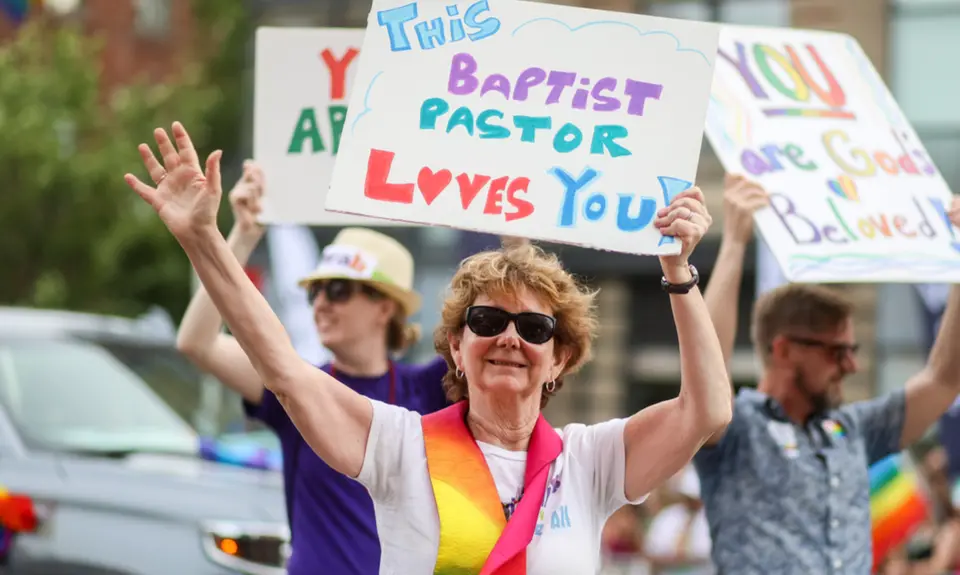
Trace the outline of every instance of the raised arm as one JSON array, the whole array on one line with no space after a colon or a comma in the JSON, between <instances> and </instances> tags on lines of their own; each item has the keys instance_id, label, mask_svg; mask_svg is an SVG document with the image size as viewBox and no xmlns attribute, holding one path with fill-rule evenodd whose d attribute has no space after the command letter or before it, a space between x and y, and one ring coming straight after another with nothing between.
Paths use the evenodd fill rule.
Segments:
<instances>
[{"instance_id":1,"label":"raised arm","mask_svg":"<svg viewBox=\"0 0 960 575\"><path fill-rule=\"evenodd\" d=\"M724 224L720 248L704 298L719 339L725 362L729 371L738 325L739 299L746 251L754 231L753 218L755 211L767 205L769 201L767 193L757 184L740 175L727 174L724 183Z\"/></svg>"},{"instance_id":2,"label":"raised arm","mask_svg":"<svg viewBox=\"0 0 960 575\"><path fill-rule=\"evenodd\" d=\"M720 344L706 305L698 288L694 287L687 293L669 295L678 334L681 362L681 389L678 397L649 407L630 417L623 432L626 462L624 483L627 500L635 500L662 483L686 465L706 440L729 424L732 416L731 389ZM679 239L683 245L681 255L660 258L665 279L672 284L685 284L693 279L687 258L705 233L712 220L705 207L702 192L696 187L678 195L669 206L658 213L656 224L662 233Z\"/></svg>"},{"instance_id":3,"label":"raised arm","mask_svg":"<svg viewBox=\"0 0 960 575\"><path fill-rule=\"evenodd\" d=\"M926 431L952 406L960 394L960 317L960 286L955 285L951 287L939 330L925 367L906 382L902 404L898 391L875 398L852 403L844 408L856 418L866 438L868 455L872 461L881 458L894 451L908 447L921 438ZM953 226L960 226L960 198L954 198L949 217Z\"/></svg>"},{"instance_id":4,"label":"raised arm","mask_svg":"<svg viewBox=\"0 0 960 575\"><path fill-rule=\"evenodd\" d=\"M724 181L724 224L718 257L712 270L710 282L703 297L718 337L728 375L730 371L730 364L734 349L739 317L739 296L742 284L743 270L747 247L753 235L754 226L753 217L755 212L769 203L768 194L760 185L740 175L726 174ZM722 430L709 438L706 444L711 445L718 443L724 434Z\"/></svg>"},{"instance_id":5,"label":"raised arm","mask_svg":"<svg viewBox=\"0 0 960 575\"><path fill-rule=\"evenodd\" d=\"M361 468L372 417L372 404L368 400L307 363L298 355L281 323L258 290L252 284L216 226L216 217L221 195L219 163L221 153L217 150L207 158L205 174L189 137L182 125L174 122L173 133L177 143L175 148L164 130L156 129L155 136L164 164L159 163L148 146L141 144L140 149L149 174L158 187L148 186L129 173L124 177L129 185L153 207L183 248L207 291L267 388L274 393L306 441L329 466L346 475L356 478Z\"/></svg>"},{"instance_id":6,"label":"raised arm","mask_svg":"<svg viewBox=\"0 0 960 575\"><path fill-rule=\"evenodd\" d=\"M222 317L202 284L191 300L179 328L176 347L201 369L213 375L224 384L238 393L247 401L256 404L261 401L263 393L263 382L238 342L230 335L222 333ZM244 266L265 232L256 219L260 211L260 199L263 189L263 173L255 163L246 161L243 174L229 195L234 215L235 224L226 241L240 265Z\"/></svg>"},{"instance_id":7,"label":"raised arm","mask_svg":"<svg viewBox=\"0 0 960 575\"><path fill-rule=\"evenodd\" d=\"M907 382L905 390L906 397L905 418L900 440L901 447L907 447L916 441L951 407L960 392L960 286L955 285L951 287L939 330L925 367ZM949 215L953 225L960 226L960 199L955 198Z\"/></svg>"}]
</instances>

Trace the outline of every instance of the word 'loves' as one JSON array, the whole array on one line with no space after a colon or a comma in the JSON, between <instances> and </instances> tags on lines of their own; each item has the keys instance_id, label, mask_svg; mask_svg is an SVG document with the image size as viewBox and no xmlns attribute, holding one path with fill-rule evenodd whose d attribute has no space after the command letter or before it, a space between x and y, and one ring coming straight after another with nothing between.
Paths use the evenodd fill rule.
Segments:
<instances>
[{"instance_id":1,"label":"word 'loves'","mask_svg":"<svg viewBox=\"0 0 960 575\"><path fill-rule=\"evenodd\" d=\"M390 183L389 176L395 153L371 148L364 187L364 196L379 201L406 204L413 204L416 189L429 207L455 180L459 191L460 203L464 211L468 210L482 190L486 189L486 198L483 210L484 215L502 215L506 221L514 221L531 215L535 209L532 203L518 196L526 194L530 181L528 177L511 178L507 176L494 178L488 175L461 173L455 177L449 169L434 170L426 165L420 169L415 183ZM505 211L509 206L514 211Z\"/></svg>"}]
</instances>

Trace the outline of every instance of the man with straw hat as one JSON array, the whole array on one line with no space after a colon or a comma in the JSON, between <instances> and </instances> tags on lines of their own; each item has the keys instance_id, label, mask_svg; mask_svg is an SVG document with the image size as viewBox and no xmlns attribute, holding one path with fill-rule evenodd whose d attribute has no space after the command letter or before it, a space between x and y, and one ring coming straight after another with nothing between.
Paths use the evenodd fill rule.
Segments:
<instances>
[{"instance_id":1,"label":"man with straw hat","mask_svg":"<svg viewBox=\"0 0 960 575\"><path fill-rule=\"evenodd\" d=\"M321 343L332 353L333 361L320 367L360 394L426 414L448 405L441 384L448 367L441 357L423 365L409 365L393 360L418 340L418 328L407 321L420 308L420 296L413 290L414 262L410 252L393 238L365 228L346 228L324 249L317 269L298 283L306 289ZM222 318L202 287L194 296L179 328L178 347L196 364L242 396L247 415L261 421L276 432L282 445L286 500L293 541L288 571L291 575L311 573L367 574L379 571L380 550L372 502L363 485L331 469L307 445L273 393L268 392L242 348L232 336L221 333ZM263 174L255 164L247 163L242 179L229 194L236 223L227 241L240 262L244 265L265 231L257 222L263 188Z\"/></svg>"}]
</instances>

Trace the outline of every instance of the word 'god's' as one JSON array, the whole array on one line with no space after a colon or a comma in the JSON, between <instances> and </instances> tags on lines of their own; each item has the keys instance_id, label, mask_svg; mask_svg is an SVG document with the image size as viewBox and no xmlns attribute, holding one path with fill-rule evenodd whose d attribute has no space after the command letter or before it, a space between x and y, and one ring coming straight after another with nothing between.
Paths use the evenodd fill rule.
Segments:
<instances>
[{"instance_id":1,"label":"word 'god's'","mask_svg":"<svg viewBox=\"0 0 960 575\"><path fill-rule=\"evenodd\" d=\"M452 59L448 81L448 93L465 97L478 91L481 97L490 92L497 92L507 100L526 101L531 97L548 105L568 102L573 109L585 110L589 107L596 112L613 112L625 108L628 115L643 116L647 100L659 100L663 90L663 85L626 78L623 82L613 77L603 77L595 82L590 78L570 71L548 70L537 67L529 67L520 72L513 81L502 73L493 73L483 76L478 74L479 64L472 55L464 52L455 54Z\"/></svg>"}]
</instances>

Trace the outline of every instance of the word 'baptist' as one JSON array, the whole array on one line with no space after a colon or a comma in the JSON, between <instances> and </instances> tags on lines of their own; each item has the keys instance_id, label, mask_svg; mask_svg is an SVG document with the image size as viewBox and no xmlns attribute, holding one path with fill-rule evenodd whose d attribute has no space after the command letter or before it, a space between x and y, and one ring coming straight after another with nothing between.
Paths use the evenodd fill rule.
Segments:
<instances>
[{"instance_id":1,"label":"word 'baptist'","mask_svg":"<svg viewBox=\"0 0 960 575\"><path fill-rule=\"evenodd\" d=\"M615 94L620 81L614 77L603 77L591 86L591 78L570 71L546 70L539 67L528 67L518 74L511 91L511 80L501 73L492 73L483 78L482 86L477 76L478 65L474 57L466 52L453 55L448 81L448 93L461 96L472 95L479 87L481 97L490 92L500 93L505 100L526 101L532 89L541 86L546 89L535 90L543 95L536 100L548 106L559 103L567 90L577 84L582 87L575 89L569 103L573 109L584 110L592 100L592 111L611 112L620 110L624 104ZM621 91L626 98L626 111L628 115L643 116L646 99L659 100L663 89L662 85L626 78Z\"/></svg>"},{"instance_id":2,"label":"word 'baptist'","mask_svg":"<svg viewBox=\"0 0 960 575\"><path fill-rule=\"evenodd\" d=\"M459 8L455 5L449 5L444 9L450 19L448 23L449 36L443 18L439 17L415 23L413 28L421 49L428 50L441 46L448 42L457 42L466 39L477 41L495 34L501 27L500 21L494 17L480 18L483 13L489 11L488 0L481 0L468 7L462 18L459 18ZM418 18L418 4L414 2L409 4L377 12L378 24L386 29L390 43L391 51L407 51L412 49L407 33L406 25Z\"/></svg>"},{"instance_id":3,"label":"word 'baptist'","mask_svg":"<svg viewBox=\"0 0 960 575\"><path fill-rule=\"evenodd\" d=\"M426 204L430 205L455 180L458 186L462 209L467 210L486 186L487 192L483 211L484 215L502 215L507 222L524 218L532 214L535 208L532 203L518 196L526 194L530 179L525 177L512 178L504 176L494 178L488 175L462 173L454 177L451 171L446 169L435 171L427 166L422 167L418 174L416 183L389 183L389 174L396 153L372 148L369 157L364 189L364 195L369 198L380 201L404 204L413 204L415 189L419 190ZM505 203L512 207L513 211L505 212Z\"/></svg>"}]
</instances>

